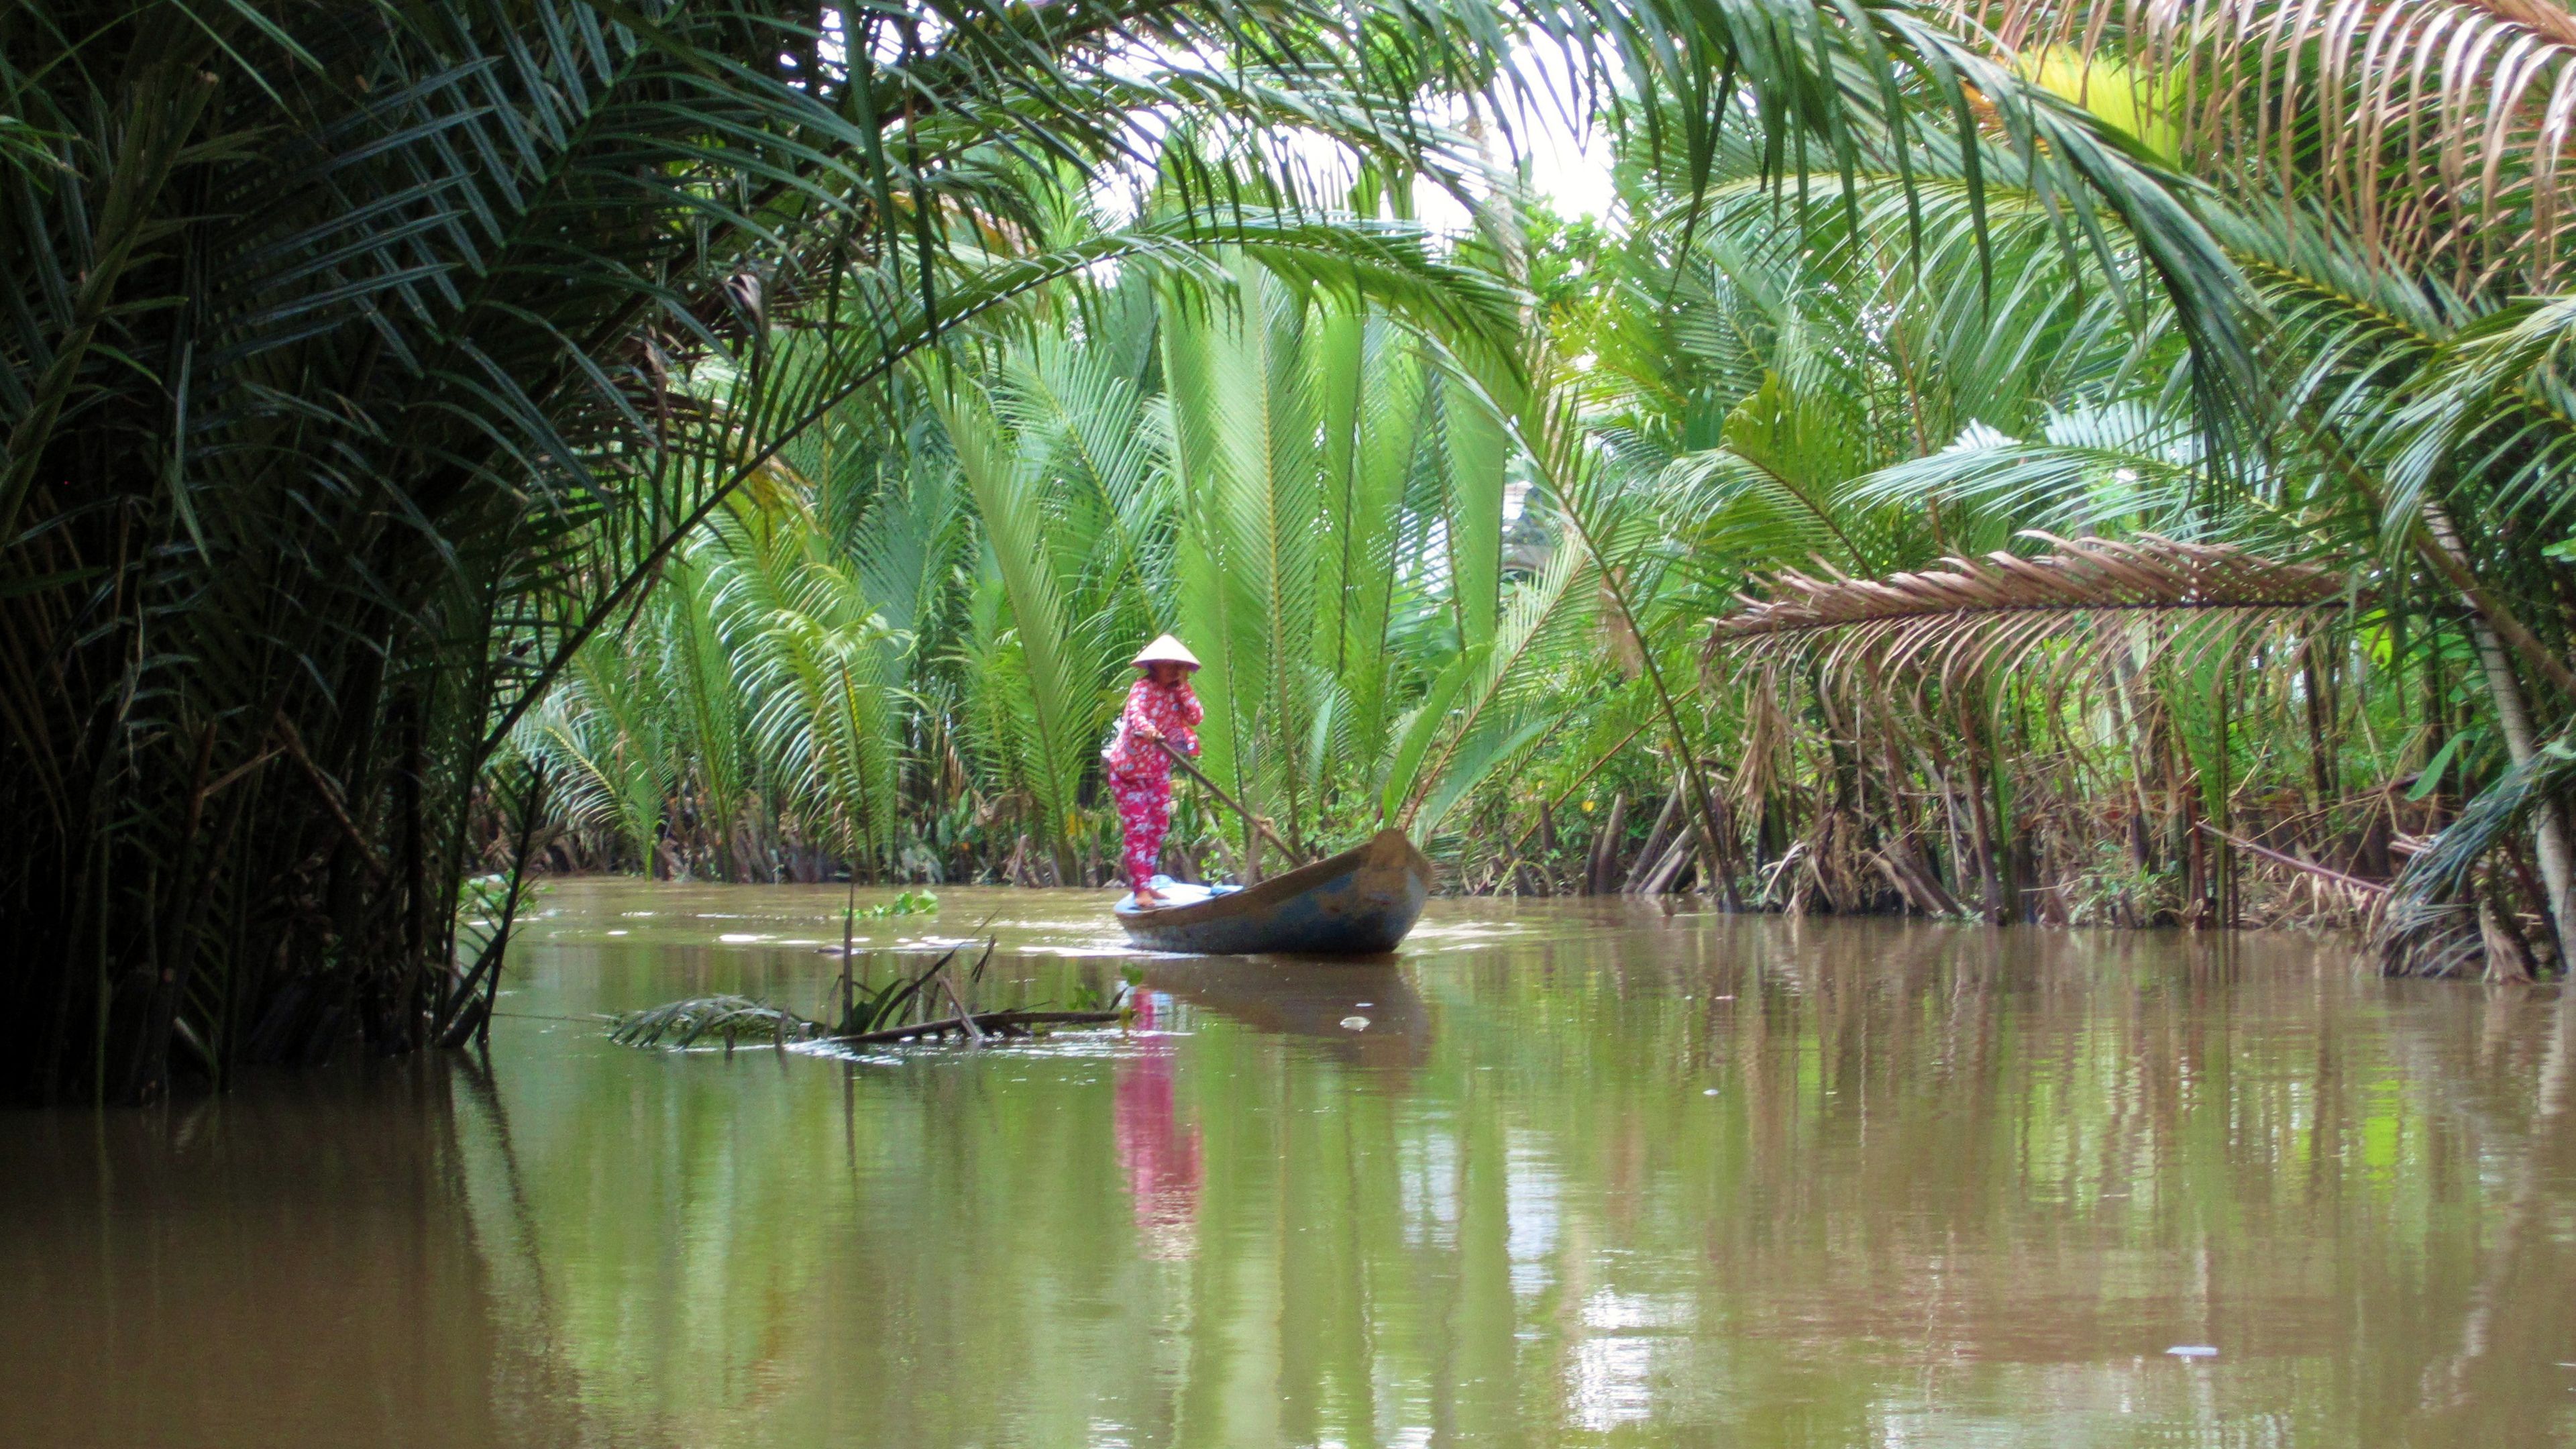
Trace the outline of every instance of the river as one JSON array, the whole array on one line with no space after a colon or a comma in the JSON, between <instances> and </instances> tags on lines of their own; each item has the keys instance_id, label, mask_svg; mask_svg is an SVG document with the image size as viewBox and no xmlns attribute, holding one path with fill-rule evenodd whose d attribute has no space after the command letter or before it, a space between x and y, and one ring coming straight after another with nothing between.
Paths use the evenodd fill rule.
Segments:
<instances>
[{"instance_id":1,"label":"river","mask_svg":"<svg viewBox=\"0 0 2576 1449\"><path fill-rule=\"evenodd\" d=\"M867 924L880 969L941 933L997 935L986 1001L1064 1001L1142 973L1139 1025L983 1051L651 1053L612 1046L588 1015L733 990L813 1011L835 967L837 891L578 880L553 884L522 942L488 1060L337 1064L160 1111L0 1115L0 1444L88 1446L1365 1446L1614 1444L1779 1446L2576 1445L2576 1014L2554 991L2379 980L2350 941L1731 917L1620 901L1438 901L1394 965L1141 958L1121 950L1101 893L946 890L940 915Z\"/></svg>"}]
</instances>

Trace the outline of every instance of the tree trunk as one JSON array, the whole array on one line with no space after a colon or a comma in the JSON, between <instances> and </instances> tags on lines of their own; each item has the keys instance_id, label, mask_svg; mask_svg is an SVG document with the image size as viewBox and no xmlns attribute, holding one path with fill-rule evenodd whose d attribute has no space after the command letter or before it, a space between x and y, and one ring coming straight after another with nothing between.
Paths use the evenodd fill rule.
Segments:
<instances>
[{"instance_id":1,"label":"tree trunk","mask_svg":"<svg viewBox=\"0 0 2576 1449\"><path fill-rule=\"evenodd\" d=\"M2316 661L2317 638L2312 634L2302 640L2301 661L2305 699L2305 719L2309 749L2313 812L2322 812L2336 802L2337 790L2334 762L2327 750L2324 717L2323 678Z\"/></svg>"},{"instance_id":2,"label":"tree trunk","mask_svg":"<svg viewBox=\"0 0 2576 1449\"><path fill-rule=\"evenodd\" d=\"M1537 836L1538 859L1537 863L1538 877L1541 884L1540 894L1553 896L1556 892L1556 861L1559 843L1557 838L1549 802L1541 800Z\"/></svg>"},{"instance_id":3,"label":"tree trunk","mask_svg":"<svg viewBox=\"0 0 2576 1449\"><path fill-rule=\"evenodd\" d=\"M2537 754L2538 744L2524 693L2498 635L2472 596L2462 595L2471 608L2473 638L2511 761L2518 766ZM2569 961L2568 938L2576 913L2576 855L2571 855L2565 812L2556 798L2543 798L2533 810L2534 843L2548 898L2546 904L2561 961ZM2429 497L2424 504L2426 526L2439 546L2465 568L2469 557L2444 507Z\"/></svg>"},{"instance_id":4,"label":"tree trunk","mask_svg":"<svg viewBox=\"0 0 2576 1449\"><path fill-rule=\"evenodd\" d=\"M1678 781L1641 848L1622 887L1623 892L1639 892L1645 878L1660 860L1659 851L1667 838L1667 833L1682 806L1685 787Z\"/></svg>"},{"instance_id":5,"label":"tree trunk","mask_svg":"<svg viewBox=\"0 0 2576 1449\"><path fill-rule=\"evenodd\" d=\"M1625 825L1625 792L1614 793L1613 801L1596 836L1588 859L1584 890L1587 895L1605 894L1610 888L1609 876L1616 864L1618 847Z\"/></svg>"},{"instance_id":6,"label":"tree trunk","mask_svg":"<svg viewBox=\"0 0 2576 1449\"><path fill-rule=\"evenodd\" d=\"M1971 685L1975 702L1962 701L1959 710L1969 822L1980 878L1984 913L1991 924L2002 925L2014 918L2002 837L2005 827L2000 783L1995 776L1999 765L1989 745L1990 733L1976 716L1980 711L1992 717L1982 685Z\"/></svg>"}]
</instances>

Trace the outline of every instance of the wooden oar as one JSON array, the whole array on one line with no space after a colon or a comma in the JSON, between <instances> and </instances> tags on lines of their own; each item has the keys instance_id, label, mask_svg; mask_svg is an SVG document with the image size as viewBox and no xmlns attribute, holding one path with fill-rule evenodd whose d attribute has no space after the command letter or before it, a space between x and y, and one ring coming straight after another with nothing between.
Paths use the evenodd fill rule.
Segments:
<instances>
[{"instance_id":1,"label":"wooden oar","mask_svg":"<svg viewBox=\"0 0 2576 1449\"><path fill-rule=\"evenodd\" d=\"M1259 833L1293 863L1299 859L1298 853L1285 842L1266 819L1253 814L1196 767L1193 761L1166 738L1158 737L1155 742L1175 764L1219 800L1247 820Z\"/></svg>"}]
</instances>

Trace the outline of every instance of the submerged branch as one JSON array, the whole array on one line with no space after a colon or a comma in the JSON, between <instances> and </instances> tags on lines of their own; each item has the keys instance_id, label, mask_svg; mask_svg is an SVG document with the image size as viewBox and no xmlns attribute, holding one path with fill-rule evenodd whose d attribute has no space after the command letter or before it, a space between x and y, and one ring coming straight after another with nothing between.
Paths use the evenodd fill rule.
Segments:
<instances>
[{"instance_id":1,"label":"submerged branch","mask_svg":"<svg viewBox=\"0 0 2576 1449\"><path fill-rule=\"evenodd\" d=\"M820 1039L844 1046L901 1042L953 1033L966 1034L975 1031L1004 1036L1028 1034L1026 1028L1039 1025L1104 1024L1123 1021L1128 1013L1124 1007L1112 1010L1066 1011L1020 1010L984 1012L881 1030Z\"/></svg>"}]
</instances>

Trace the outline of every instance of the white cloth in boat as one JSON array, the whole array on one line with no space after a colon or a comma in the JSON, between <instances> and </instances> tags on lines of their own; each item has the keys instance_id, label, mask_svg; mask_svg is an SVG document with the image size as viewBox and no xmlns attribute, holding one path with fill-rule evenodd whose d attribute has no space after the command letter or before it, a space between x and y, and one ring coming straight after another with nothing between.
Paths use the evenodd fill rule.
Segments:
<instances>
[{"instance_id":1,"label":"white cloth in boat","mask_svg":"<svg viewBox=\"0 0 2576 1449\"><path fill-rule=\"evenodd\" d=\"M1158 909L1196 904L1241 889L1237 884L1206 884L1174 881L1170 877L1159 874L1152 878L1151 887L1159 896ZM1133 910L1137 907L1134 895L1130 893L1123 896L1118 904L1119 909Z\"/></svg>"}]
</instances>

